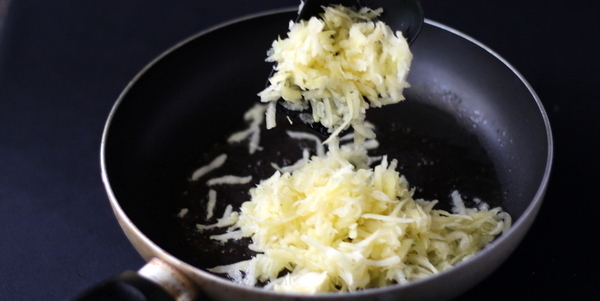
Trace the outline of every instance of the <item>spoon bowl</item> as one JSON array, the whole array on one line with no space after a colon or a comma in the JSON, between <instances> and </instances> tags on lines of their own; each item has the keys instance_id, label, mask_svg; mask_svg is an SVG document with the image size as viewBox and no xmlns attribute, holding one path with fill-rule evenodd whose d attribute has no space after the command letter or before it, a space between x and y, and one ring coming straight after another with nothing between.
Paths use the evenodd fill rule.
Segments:
<instances>
[{"instance_id":1,"label":"spoon bowl","mask_svg":"<svg viewBox=\"0 0 600 301\"><path fill-rule=\"evenodd\" d=\"M305 0L300 9L297 20L307 20L314 16L319 16L323 11L322 6L338 5L340 4L347 7L353 7L358 8L367 7L373 9L383 8L383 12L378 20L384 22L394 31L400 31L410 44L414 41L420 32L424 22L424 14L419 0L336 0Z\"/></svg>"},{"instance_id":2,"label":"spoon bowl","mask_svg":"<svg viewBox=\"0 0 600 301\"><path fill-rule=\"evenodd\" d=\"M334 5L341 5L358 9L364 7L375 9L382 8L383 12L378 18L378 20L384 22L395 32L400 31L409 44L415 40L420 32L424 22L424 14L419 0L324 0L304 0L300 8L296 22L303 20L307 20L324 12L323 7ZM329 136L330 134L327 128L320 123L316 122L312 122L312 108L309 107L303 111L292 110L285 107L280 99L277 103L277 110L286 115L292 120L305 125L317 133L323 136ZM274 69L269 76L269 78L273 75Z\"/></svg>"}]
</instances>

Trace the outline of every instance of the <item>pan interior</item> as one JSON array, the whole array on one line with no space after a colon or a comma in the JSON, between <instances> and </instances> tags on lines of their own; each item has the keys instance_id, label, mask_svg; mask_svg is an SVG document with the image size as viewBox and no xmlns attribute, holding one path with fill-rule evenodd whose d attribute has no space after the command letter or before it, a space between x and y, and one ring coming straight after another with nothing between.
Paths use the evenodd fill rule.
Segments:
<instances>
[{"instance_id":1,"label":"pan interior","mask_svg":"<svg viewBox=\"0 0 600 301\"><path fill-rule=\"evenodd\" d=\"M203 222L205 189L188 181L194 169L208 162L220 151L226 137L243 126L242 113L259 100L256 94L263 89L271 67L264 59L274 37L285 34L289 20L294 19L294 13L281 13L244 20L201 35L173 50L145 70L123 95L111 117L105 141L105 167L111 188L120 205L129 218L147 237L163 249L181 259L201 268L247 257L248 253L236 247L226 248L208 244L192 230L195 222ZM380 152L400 160L400 170L423 198L447 202L451 190L456 189L470 198L478 197L494 205L500 205L516 219L521 216L534 197L542 180L548 151L546 134L541 115L530 91L510 69L485 50L458 36L431 24L426 24L413 46L414 59L405 102L388 108L371 111L369 118L379 128ZM264 166L280 152L292 159L299 149L266 135L262 141L271 141L276 147L264 147L264 158L257 161ZM254 162L242 159L241 150L230 150L241 154L235 164L239 174L253 170L266 178L267 171L258 171ZM248 186L232 192L231 202L238 205L247 199ZM180 219L177 214L181 208L191 208L188 218ZM281 128L266 133L272 137L285 136ZM220 203L216 210L218 216L224 206Z\"/></svg>"}]
</instances>

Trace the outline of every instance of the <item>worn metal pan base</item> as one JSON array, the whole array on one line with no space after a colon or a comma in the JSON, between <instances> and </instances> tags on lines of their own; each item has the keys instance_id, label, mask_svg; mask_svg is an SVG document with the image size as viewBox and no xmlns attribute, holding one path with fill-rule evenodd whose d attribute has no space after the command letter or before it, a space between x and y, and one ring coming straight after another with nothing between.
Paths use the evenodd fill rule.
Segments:
<instances>
[{"instance_id":1,"label":"worn metal pan base","mask_svg":"<svg viewBox=\"0 0 600 301\"><path fill-rule=\"evenodd\" d=\"M410 99L397 105L370 111L368 120L376 126L379 148L370 152L374 156L387 155L389 159L398 159L398 171L406 177L415 192L414 197L441 201L435 208L451 210L450 192L458 190L469 205L474 206L473 198L478 198L493 206L500 206L502 202L501 186L491 160L475 135L463 127L449 114ZM255 253L247 249L249 239L222 243L209 239L211 235L224 233L224 229L211 229L200 232L196 230L196 224L213 224L230 203L236 211L243 202L251 200L248 191L262 180L271 176L275 170L270 163L282 166L290 164L301 158L302 149L310 149L315 155L315 142L290 138L285 131L296 131L311 132L299 124L290 125L280 113L277 128L270 130L262 129L261 150L253 154L248 153L248 141L232 144L228 143L225 136L200 155L196 166L204 166L221 154L228 153L228 159L222 167L197 181L186 181L188 187L181 195L181 206L190 210L181 221L191 250L197 252L185 260L203 269L248 259ZM252 175L253 179L249 184L240 185L206 186L207 179L231 174L243 176ZM214 216L208 220L206 209L209 189L216 190L218 198ZM236 129L241 130L246 126L241 117Z\"/></svg>"}]
</instances>

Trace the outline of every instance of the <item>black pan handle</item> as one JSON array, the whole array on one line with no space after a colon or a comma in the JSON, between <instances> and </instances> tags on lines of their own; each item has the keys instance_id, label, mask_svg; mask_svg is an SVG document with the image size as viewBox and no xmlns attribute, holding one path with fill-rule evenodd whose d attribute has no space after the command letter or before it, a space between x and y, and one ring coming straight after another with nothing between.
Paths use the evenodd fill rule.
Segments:
<instances>
[{"instance_id":1,"label":"black pan handle","mask_svg":"<svg viewBox=\"0 0 600 301\"><path fill-rule=\"evenodd\" d=\"M170 294L156 283L141 276L135 271L130 270L117 275L100 283L85 291L73 299L73 301L106 301L111 300L134 301L171 301L175 300Z\"/></svg>"},{"instance_id":2,"label":"black pan handle","mask_svg":"<svg viewBox=\"0 0 600 301\"><path fill-rule=\"evenodd\" d=\"M194 284L186 277L172 267L161 260L155 258L150 261L141 269L138 272L129 270L121 273L94 286L76 296L72 301L106 301L110 300L121 301L156 301L193 300L197 295L197 290Z\"/></svg>"}]
</instances>

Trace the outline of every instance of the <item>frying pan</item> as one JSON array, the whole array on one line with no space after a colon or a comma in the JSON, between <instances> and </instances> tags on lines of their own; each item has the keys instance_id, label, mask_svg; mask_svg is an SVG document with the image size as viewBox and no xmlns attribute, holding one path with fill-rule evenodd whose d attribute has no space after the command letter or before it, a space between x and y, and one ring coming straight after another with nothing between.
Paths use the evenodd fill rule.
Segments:
<instances>
[{"instance_id":1,"label":"frying pan","mask_svg":"<svg viewBox=\"0 0 600 301\"><path fill-rule=\"evenodd\" d=\"M477 284L503 262L516 247L530 227L541 205L550 173L553 149L550 126L542 104L533 90L517 71L491 50L463 34L436 22L427 19L419 37L411 47L414 57L405 102L381 109L369 118L387 128L399 128L398 132L381 132L383 152L395 152L406 161L400 167L411 184L419 188L425 197L437 197L444 203L451 189L464 189L466 195L483 196L509 213L513 219L512 228L470 259L434 276L406 284L342 294L299 295L275 293L258 288L241 286L203 269L230 255L219 246L205 247L177 215L181 208L189 206L190 176L216 145L236 129L245 111L258 101L256 94L264 88L266 78L272 66L264 61L272 40L286 33L289 20L295 19L295 9L268 12L236 20L199 33L168 50L143 69L126 87L110 113L102 140L101 157L102 177L114 212L126 235L143 258L151 262L139 272L115 278L137 288L137 282L167 284L165 290L179 296L179 300L196 298L196 288L214 300L309 300L318 299L363 300L440 300L453 298ZM401 133L417 133L414 140L425 144L413 146L404 144ZM439 164L422 164L424 156ZM430 146L430 151L420 152L420 147ZM476 168L468 168L470 162L476 162ZM141 288L141 293L157 297ZM436 193L427 196L428 187ZM252 163L238 165L241 170ZM446 183L436 187L435 182Z\"/></svg>"}]
</instances>

